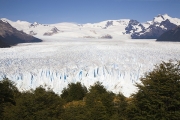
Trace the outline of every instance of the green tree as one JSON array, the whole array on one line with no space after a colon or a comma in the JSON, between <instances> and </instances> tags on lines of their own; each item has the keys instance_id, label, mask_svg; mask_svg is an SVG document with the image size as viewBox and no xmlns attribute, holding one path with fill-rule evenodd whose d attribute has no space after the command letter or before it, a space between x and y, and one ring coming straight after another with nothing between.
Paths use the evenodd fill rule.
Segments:
<instances>
[{"instance_id":1,"label":"green tree","mask_svg":"<svg viewBox=\"0 0 180 120\"><path fill-rule=\"evenodd\" d=\"M9 104L16 105L15 98L15 94L19 92L18 91L17 88L16 88L14 83L7 78L5 78L1 81L0 82L0 118L2 119L4 111L4 107Z\"/></svg>"},{"instance_id":2,"label":"green tree","mask_svg":"<svg viewBox=\"0 0 180 120\"><path fill-rule=\"evenodd\" d=\"M90 120L109 120L109 116L105 107L102 103L101 101L96 101L93 106L89 107L88 108L88 115L87 115L89 119Z\"/></svg>"},{"instance_id":3,"label":"green tree","mask_svg":"<svg viewBox=\"0 0 180 120\"><path fill-rule=\"evenodd\" d=\"M61 96L61 97L67 101L68 102L70 102L74 100L77 101L78 100L82 100L86 94L87 92L87 88L84 86L79 82L75 83L68 84L68 87L63 89Z\"/></svg>"},{"instance_id":4,"label":"green tree","mask_svg":"<svg viewBox=\"0 0 180 120\"><path fill-rule=\"evenodd\" d=\"M0 82L0 104L3 103L9 102L15 105L14 97L15 93L19 92L18 91L14 83L7 78L5 78L1 81Z\"/></svg>"},{"instance_id":5,"label":"green tree","mask_svg":"<svg viewBox=\"0 0 180 120\"><path fill-rule=\"evenodd\" d=\"M126 120L127 118L127 113L128 115L127 110L128 105L127 98L121 93L120 93L117 95L116 96L114 100L114 105L115 115L114 113L113 118L110 119L114 120Z\"/></svg>"},{"instance_id":6,"label":"green tree","mask_svg":"<svg viewBox=\"0 0 180 120\"><path fill-rule=\"evenodd\" d=\"M86 96L85 103L86 101L86 105L89 110L90 116L96 120L102 120L109 119L113 114L113 100L115 95L111 92L107 91L105 87L99 82L97 82L92 86L90 87L89 92Z\"/></svg>"},{"instance_id":7,"label":"green tree","mask_svg":"<svg viewBox=\"0 0 180 120\"><path fill-rule=\"evenodd\" d=\"M85 105L85 102L81 100L80 101L76 101L70 102L65 105L65 109L63 114L62 116L63 120L89 120L88 113L88 111Z\"/></svg>"},{"instance_id":8,"label":"green tree","mask_svg":"<svg viewBox=\"0 0 180 120\"><path fill-rule=\"evenodd\" d=\"M147 74L146 74L144 78L141 78L141 84L137 84L138 89L139 89L137 93L133 95L133 100L134 105L132 114L128 114L135 120L151 120L155 119L160 120L179 120L180 116L180 62L174 62L171 61L167 62L163 62L159 65L155 67L155 69L151 72Z\"/></svg>"},{"instance_id":9,"label":"green tree","mask_svg":"<svg viewBox=\"0 0 180 120\"><path fill-rule=\"evenodd\" d=\"M16 100L16 106L10 106L5 108L5 118L3 119L11 120L9 119L18 120L45 120L43 119L50 120L57 120L61 118L61 114L63 113L63 109L64 101L57 95L51 90L47 90L47 92L44 88L40 87L39 87L35 89L37 90L26 91L28 92L23 92Z\"/></svg>"}]
</instances>

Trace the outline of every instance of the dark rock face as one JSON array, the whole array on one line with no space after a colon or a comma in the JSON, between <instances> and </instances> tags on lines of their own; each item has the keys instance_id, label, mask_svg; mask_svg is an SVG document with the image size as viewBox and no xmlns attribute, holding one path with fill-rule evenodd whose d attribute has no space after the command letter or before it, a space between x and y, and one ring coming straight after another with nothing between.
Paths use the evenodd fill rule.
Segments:
<instances>
[{"instance_id":1,"label":"dark rock face","mask_svg":"<svg viewBox=\"0 0 180 120\"><path fill-rule=\"evenodd\" d=\"M178 26L172 23L167 19L167 20L161 22L160 27L162 25L169 30L174 28Z\"/></svg>"},{"instance_id":2,"label":"dark rock face","mask_svg":"<svg viewBox=\"0 0 180 120\"><path fill-rule=\"evenodd\" d=\"M19 43L35 42L40 42L43 41L39 39L25 33L21 31L19 31L11 26L9 23L6 23L0 20L0 37L1 41L7 45L15 45Z\"/></svg>"},{"instance_id":3,"label":"dark rock face","mask_svg":"<svg viewBox=\"0 0 180 120\"><path fill-rule=\"evenodd\" d=\"M4 48L9 47L11 46L5 43L0 39L0 48Z\"/></svg>"},{"instance_id":4,"label":"dark rock face","mask_svg":"<svg viewBox=\"0 0 180 120\"><path fill-rule=\"evenodd\" d=\"M162 21L159 25L158 23L154 23L147 28L148 29L143 29L142 31L138 32L136 32L132 33L131 38L134 39L156 39L165 32L172 29L173 28L178 26L172 23L167 19L168 20Z\"/></svg>"},{"instance_id":5,"label":"dark rock face","mask_svg":"<svg viewBox=\"0 0 180 120\"><path fill-rule=\"evenodd\" d=\"M107 34L106 35L99 37L102 39L112 39L113 37L111 35Z\"/></svg>"},{"instance_id":6,"label":"dark rock face","mask_svg":"<svg viewBox=\"0 0 180 120\"><path fill-rule=\"evenodd\" d=\"M44 32L44 36L52 36L54 34L58 33L60 31L55 27L52 29L50 29L52 30L45 33Z\"/></svg>"},{"instance_id":7,"label":"dark rock face","mask_svg":"<svg viewBox=\"0 0 180 120\"><path fill-rule=\"evenodd\" d=\"M180 26L177 27L166 32L161 35L157 40L158 41L171 41L180 42Z\"/></svg>"},{"instance_id":8,"label":"dark rock face","mask_svg":"<svg viewBox=\"0 0 180 120\"><path fill-rule=\"evenodd\" d=\"M161 34L165 32L167 30L163 30L162 28L151 25L150 25L148 29L148 32L146 32L146 30L140 32L136 32L131 35L132 39L154 39L158 38Z\"/></svg>"},{"instance_id":9,"label":"dark rock face","mask_svg":"<svg viewBox=\"0 0 180 120\"><path fill-rule=\"evenodd\" d=\"M130 34L135 32L136 30L137 32L137 28L133 26L139 26L143 31L145 29L143 25L141 24L136 20L130 20L128 26L124 29L126 30L126 34Z\"/></svg>"},{"instance_id":10,"label":"dark rock face","mask_svg":"<svg viewBox=\"0 0 180 120\"><path fill-rule=\"evenodd\" d=\"M113 21L107 21L107 22L104 28L103 29L109 28L108 27L113 25Z\"/></svg>"},{"instance_id":11,"label":"dark rock face","mask_svg":"<svg viewBox=\"0 0 180 120\"><path fill-rule=\"evenodd\" d=\"M33 35L31 36L36 35L38 34L33 31L31 31L30 30L29 35Z\"/></svg>"}]
</instances>

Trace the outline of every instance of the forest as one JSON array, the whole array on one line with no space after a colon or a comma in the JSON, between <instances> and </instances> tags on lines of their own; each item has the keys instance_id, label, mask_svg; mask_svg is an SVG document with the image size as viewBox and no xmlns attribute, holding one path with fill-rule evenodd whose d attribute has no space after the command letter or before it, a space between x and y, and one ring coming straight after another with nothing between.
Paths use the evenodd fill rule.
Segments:
<instances>
[{"instance_id":1,"label":"forest","mask_svg":"<svg viewBox=\"0 0 180 120\"><path fill-rule=\"evenodd\" d=\"M34 90L24 91L19 91L14 82L6 78L0 81L0 120L179 120L180 116L180 61L170 61L166 62L163 62L158 65L156 65L152 71L148 73L145 73L144 77L140 78L141 83L135 85L138 89L138 91L129 97L125 97L122 93L116 94L112 92L107 90L100 82L97 82L88 89L83 85L79 82L75 83L70 83L67 87L63 89L61 95L56 94L50 89L46 89L40 86Z\"/></svg>"}]
</instances>

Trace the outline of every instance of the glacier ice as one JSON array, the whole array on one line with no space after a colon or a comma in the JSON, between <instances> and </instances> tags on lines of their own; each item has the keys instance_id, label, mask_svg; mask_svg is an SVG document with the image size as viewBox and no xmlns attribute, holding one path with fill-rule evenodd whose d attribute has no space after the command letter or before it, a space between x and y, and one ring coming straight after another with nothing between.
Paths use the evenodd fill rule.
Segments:
<instances>
[{"instance_id":1,"label":"glacier ice","mask_svg":"<svg viewBox=\"0 0 180 120\"><path fill-rule=\"evenodd\" d=\"M60 94L63 88L67 86L68 83L75 82L80 82L88 87L94 83L94 82L99 81L109 90L111 90L116 93L121 92L126 96L128 96L132 93L136 91L135 83L139 82L139 78L143 76L145 72L152 70L155 64L172 59L180 59L180 43L159 42L155 42L154 40L113 40L115 39L109 40L92 40L94 39L88 40L81 39L75 40L66 40L68 39L60 40L46 40L41 43L32 43L20 44L11 48L0 48L0 79L6 77L15 82L20 90L25 90L34 89L40 85L51 88L57 93Z\"/></svg>"}]
</instances>

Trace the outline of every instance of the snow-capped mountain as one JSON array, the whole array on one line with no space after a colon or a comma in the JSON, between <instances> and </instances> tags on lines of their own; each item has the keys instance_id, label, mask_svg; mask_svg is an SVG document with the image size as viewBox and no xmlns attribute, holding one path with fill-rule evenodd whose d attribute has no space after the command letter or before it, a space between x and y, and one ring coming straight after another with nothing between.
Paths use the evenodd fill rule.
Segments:
<instances>
[{"instance_id":1,"label":"snow-capped mountain","mask_svg":"<svg viewBox=\"0 0 180 120\"><path fill-rule=\"evenodd\" d=\"M34 42L39 42L43 41L39 39L25 33L21 31L19 31L13 27L8 23L4 22L0 20L0 38L1 42L0 46L3 47L8 47L12 45L15 45L19 43Z\"/></svg>"},{"instance_id":2,"label":"snow-capped mountain","mask_svg":"<svg viewBox=\"0 0 180 120\"><path fill-rule=\"evenodd\" d=\"M7 19L6 18L2 18L1 20L8 23L15 28L20 31L22 31L26 33L27 34L34 35L34 36L38 35L40 36L44 34L44 33L49 31L55 27L53 26L52 26L36 23L38 22L30 23L26 21L21 21L19 20L15 22Z\"/></svg>"},{"instance_id":3,"label":"snow-capped mountain","mask_svg":"<svg viewBox=\"0 0 180 120\"><path fill-rule=\"evenodd\" d=\"M72 23L64 23L50 24L46 25L37 23L38 22L31 23L24 21L19 21L14 22L10 20L4 18L0 20L2 20L5 22L7 22L17 29L26 33L40 38L43 36L50 36L54 35L58 37L64 37L83 38L103 38L101 37L111 34L109 35L114 37L113 38L126 34L129 35L129 34L126 29L126 28L131 20L129 19L113 20L109 20L97 23L78 24ZM136 25L132 25L135 26L136 28ZM132 30L127 29L130 31ZM133 31L135 31L134 29Z\"/></svg>"},{"instance_id":4,"label":"snow-capped mountain","mask_svg":"<svg viewBox=\"0 0 180 120\"><path fill-rule=\"evenodd\" d=\"M4 18L0 19L6 22L7 22L17 29L26 33L40 38L43 36L52 36L63 37L84 38L102 38L102 36L109 35L113 37L111 38L117 38L123 35L135 39L139 39L143 38L145 39L150 38L155 39L160 36L160 35L166 31L176 27L176 26L180 25L180 19L171 17L166 14L162 15L159 15L155 17L152 21L148 21L144 23L141 23L136 20L127 19L113 20L101 21L103 22L95 23L80 24L72 23L67 23L47 24L40 24L36 22L32 23L27 22L18 20L19 21L14 22L10 20Z\"/></svg>"},{"instance_id":5,"label":"snow-capped mountain","mask_svg":"<svg viewBox=\"0 0 180 120\"><path fill-rule=\"evenodd\" d=\"M142 31L137 32L133 32L131 36L134 39L155 39L157 38L165 32L174 28L178 26L179 24L180 26L180 19L176 18L173 18L169 16L166 14L162 15L159 15L155 17L154 17L153 21L149 21L149 22L145 24L150 24L145 27L143 26L144 29L140 30ZM143 23L142 25L144 25Z\"/></svg>"},{"instance_id":6,"label":"snow-capped mountain","mask_svg":"<svg viewBox=\"0 0 180 120\"><path fill-rule=\"evenodd\" d=\"M136 20L130 20L127 27L125 28L126 32L126 34L131 34L135 32L139 32L145 30L145 27L140 23Z\"/></svg>"},{"instance_id":7,"label":"snow-capped mountain","mask_svg":"<svg viewBox=\"0 0 180 120\"><path fill-rule=\"evenodd\" d=\"M171 30L167 31L160 36L157 40L158 41L171 41L180 42L180 26L177 27Z\"/></svg>"}]
</instances>

